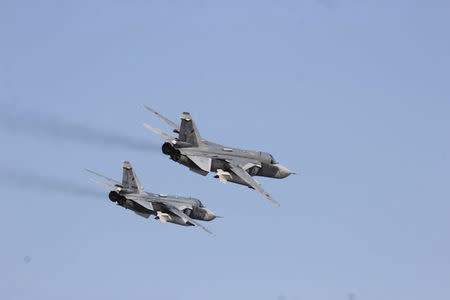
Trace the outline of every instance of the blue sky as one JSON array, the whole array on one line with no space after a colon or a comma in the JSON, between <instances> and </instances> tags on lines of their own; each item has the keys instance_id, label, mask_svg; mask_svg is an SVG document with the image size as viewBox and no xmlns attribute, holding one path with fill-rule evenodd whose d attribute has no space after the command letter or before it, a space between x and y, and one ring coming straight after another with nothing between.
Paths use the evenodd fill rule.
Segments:
<instances>
[{"instance_id":1,"label":"blue sky","mask_svg":"<svg viewBox=\"0 0 450 300\"><path fill-rule=\"evenodd\" d=\"M144 129L143 122L169 129L141 107L145 103L175 121L183 111L191 112L204 138L231 146L268 151L283 164L302 174L282 180L260 178L260 182L282 205L278 208L250 189L199 176L168 160L160 151L137 151L75 138L48 135L32 128L14 131L1 125L2 207L0 211L0 299L118 299L129 298L204 299L300 299L317 300L344 299L353 292L358 300L445 299L450 298L449 183L450 41L448 12L450 5L444 1L357 1L353 0L293 1L17 1L0 1L0 95L2 112L11 112L19 122L30 123L24 110L151 143L158 147L161 140ZM113 205L107 198L50 191L28 180L11 183L6 170L14 170L22 174L42 174L41 181L72 182L75 187L89 186L88 175L81 171L87 167L119 179L123 160L130 160L147 191L197 197L216 213L225 217L206 224L217 235L213 238L199 230L144 219Z\"/></svg>"}]
</instances>

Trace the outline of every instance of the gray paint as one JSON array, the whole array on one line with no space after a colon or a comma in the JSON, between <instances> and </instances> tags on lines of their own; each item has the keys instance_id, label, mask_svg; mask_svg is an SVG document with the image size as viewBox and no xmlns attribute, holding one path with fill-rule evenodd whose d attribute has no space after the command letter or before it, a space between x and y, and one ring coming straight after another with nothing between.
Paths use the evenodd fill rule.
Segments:
<instances>
[{"instance_id":1,"label":"gray paint","mask_svg":"<svg viewBox=\"0 0 450 300\"><path fill-rule=\"evenodd\" d=\"M256 190L261 193L269 200L278 205L280 204L268 194L252 176L260 176L274 178L284 178L294 173L285 167L277 163L271 154L259 151L244 150L225 146L202 139L202 138L191 116L187 111L183 113L181 119L181 124L179 127L174 123L147 106L143 106L156 116L173 128L174 133L178 133L178 137L174 137L162 131L147 124L144 124L148 129L164 138L166 142L162 145L162 152L167 155L173 160L187 167L194 172L205 176L210 172L214 172L218 174L214 177L219 179L223 182L233 182L239 184L245 185Z\"/></svg>"},{"instance_id":2,"label":"gray paint","mask_svg":"<svg viewBox=\"0 0 450 300\"><path fill-rule=\"evenodd\" d=\"M122 183L113 179L90 170L87 171L110 182L110 184L94 180L93 181L110 189L109 199L118 205L131 210L140 216L148 218L152 215L157 216L154 218L164 222L168 222L185 226L197 226L209 233L213 233L195 220L210 221L216 218L215 214L204 206L200 200L193 198L151 193L144 190L139 181L130 163L126 161L123 164L123 168Z\"/></svg>"}]
</instances>

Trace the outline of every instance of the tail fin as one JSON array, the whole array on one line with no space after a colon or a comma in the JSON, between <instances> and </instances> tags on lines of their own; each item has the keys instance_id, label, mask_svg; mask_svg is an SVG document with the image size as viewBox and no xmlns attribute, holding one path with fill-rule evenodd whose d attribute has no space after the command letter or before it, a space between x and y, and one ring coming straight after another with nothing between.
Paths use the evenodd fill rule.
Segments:
<instances>
[{"instance_id":1,"label":"tail fin","mask_svg":"<svg viewBox=\"0 0 450 300\"><path fill-rule=\"evenodd\" d=\"M139 193L143 192L143 189L130 163L131 162L125 161L123 164L123 170L122 185L124 189L133 193Z\"/></svg>"},{"instance_id":2,"label":"tail fin","mask_svg":"<svg viewBox=\"0 0 450 300\"><path fill-rule=\"evenodd\" d=\"M194 146L198 146L203 143L199 132L194 122L191 117L191 116L188 112L184 112L181 118L181 123L179 135L179 140L193 145Z\"/></svg>"}]
</instances>

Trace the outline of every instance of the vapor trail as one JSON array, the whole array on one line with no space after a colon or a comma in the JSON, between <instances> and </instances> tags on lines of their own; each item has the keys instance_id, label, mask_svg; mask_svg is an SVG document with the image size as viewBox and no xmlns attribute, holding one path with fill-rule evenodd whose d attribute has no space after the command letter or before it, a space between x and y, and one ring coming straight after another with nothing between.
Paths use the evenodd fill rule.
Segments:
<instances>
[{"instance_id":1,"label":"vapor trail","mask_svg":"<svg viewBox=\"0 0 450 300\"><path fill-rule=\"evenodd\" d=\"M113 132L96 129L86 125L69 122L58 117L27 111L23 111L19 113L0 112L0 129L9 133L18 133L32 136L44 137L58 141L66 140L67 141L74 141L108 147L112 147L140 151L159 151L159 145L149 142L139 140L128 136Z\"/></svg>"},{"instance_id":2,"label":"vapor trail","mask_svg":"<svg viewBox=\"0 0 450 300\"><path fill-rule=\"evenodd\" d=\"M20 189L34 190L39 191L57 193L66 195L81 196L104 197L107 195L107 191L102 191L97 189L86 180L86 186L77 184L68 180L60 179L62 178L44 176L25 171L0 168L0 186L9 187L14 186Z\"/></svg>"}]
</instances>

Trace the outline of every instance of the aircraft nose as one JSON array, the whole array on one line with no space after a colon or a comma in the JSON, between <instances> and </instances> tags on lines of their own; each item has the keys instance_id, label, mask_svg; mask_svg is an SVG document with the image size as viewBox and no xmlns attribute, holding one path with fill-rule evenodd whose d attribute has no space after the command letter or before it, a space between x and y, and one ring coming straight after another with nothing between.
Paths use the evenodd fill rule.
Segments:
<instances>
[{"instance_id":1,"label":"aircraft nose","mask_svg":"<svg viewBox=\"0 0 450 300\"><path fill-rule=\"evenodd\" d=\"M281 164L277 164L278 170L276 176L278 178L283 178L287 177L292 174L294 173L282 165Z\"/></svg>"},{"instance_id":2,"label":"aircraft nose","mask_svg":"<svg viewBox=\"0 0 450 300\"><path fill-rule=\"evenodd\" d=\"M211 210L204 208L205 212L204 220L206 221L210 221L216 218L216 216Z\"/></svg>"}]
</instances>

